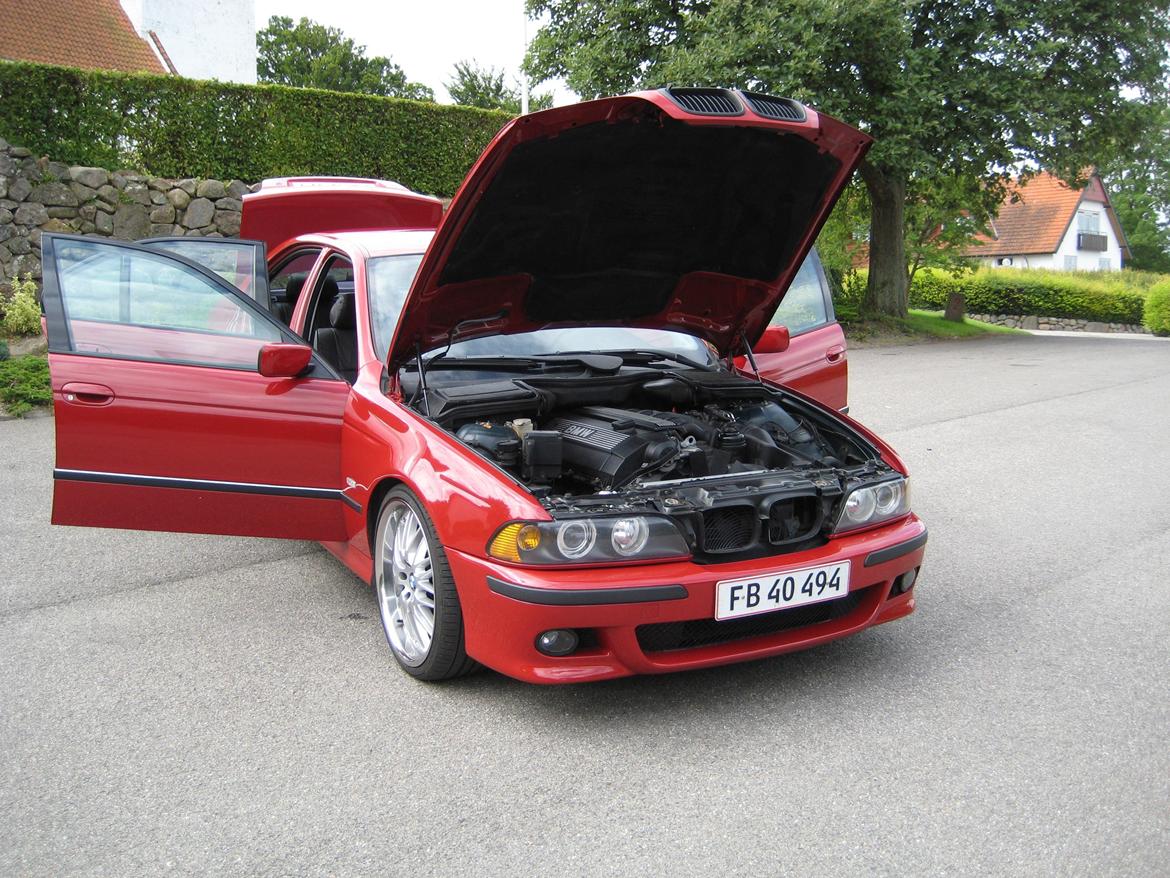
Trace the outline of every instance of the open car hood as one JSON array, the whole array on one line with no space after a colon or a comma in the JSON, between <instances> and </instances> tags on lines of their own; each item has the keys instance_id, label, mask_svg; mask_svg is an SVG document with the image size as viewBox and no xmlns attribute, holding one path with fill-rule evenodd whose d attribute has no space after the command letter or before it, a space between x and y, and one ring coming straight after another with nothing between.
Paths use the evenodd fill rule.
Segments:
<instances>
[{"instance_id":1,"label":"open car hood","mask_svg":"<svg viewBox=\"0 0 1170 878\"><path fill-rule=\"evenodd\" d=\"M789 100L716 89L666 89L582 103L515 118L498 133L468 174L439 227L407 296L388 358L390 366L454 340L567 326L632 326L685 332L711 342L723 354L731 350L741 335L753 343L763 331L836 200L872 141L864 133Z\"/></svg>"}]
</instances>

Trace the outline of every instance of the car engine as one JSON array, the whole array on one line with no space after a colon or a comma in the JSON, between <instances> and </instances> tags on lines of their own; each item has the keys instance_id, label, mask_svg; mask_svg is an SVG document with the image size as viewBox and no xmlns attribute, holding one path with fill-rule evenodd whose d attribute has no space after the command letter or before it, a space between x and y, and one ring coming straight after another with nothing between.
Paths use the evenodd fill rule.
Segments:
<instances>
[{"instance_id":1,"label":"car engine","mask_svg":"<svg viewBox=\"0 0 1170 878\"><path fill-rule=\"evenodd\" d=\"M837 503L855 481L892 471L869 442L842 422L797 397L730 373L673 371L667 378L639 376L579 381L540 378L474 385L429 390L432 415L459 439L521 482L555 516L651 511L671 515L689 539L698 559L723 560L808 547L823 539Z\"/></svg>"}]
</instances>

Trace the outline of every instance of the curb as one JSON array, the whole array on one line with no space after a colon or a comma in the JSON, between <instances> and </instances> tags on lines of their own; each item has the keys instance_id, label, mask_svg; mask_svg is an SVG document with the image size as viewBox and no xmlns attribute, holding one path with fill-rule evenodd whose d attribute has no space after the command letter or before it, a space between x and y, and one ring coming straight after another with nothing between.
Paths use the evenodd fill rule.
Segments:
<instances>
[{"instance_id":1,"label":"curb","mask_svg":"<svg viewBox=\"0 0 1170 878\"><path fill-rule=\"evenodd\" d=\"M35 407L30 411L21 416L17 416L11 415L4 411L0 411L0 422L9 421L34 420L53 417L52 409L48 407Z\"/></svg>"},{"instance_id":2,"label":"curb","mask_svg":"<svg viewBox=\"0 0 1170 878\"><path fill-rule=\"evenodd\" d=\"M1160 337L1147 333L1119 332L1098 332L1026 329L1021 331L1035 337L1044 337L1049 336L1067 338L1122 339L1120 340L1166 342L1170 341L1170 337Z\"/></svg>"}]
</instances>

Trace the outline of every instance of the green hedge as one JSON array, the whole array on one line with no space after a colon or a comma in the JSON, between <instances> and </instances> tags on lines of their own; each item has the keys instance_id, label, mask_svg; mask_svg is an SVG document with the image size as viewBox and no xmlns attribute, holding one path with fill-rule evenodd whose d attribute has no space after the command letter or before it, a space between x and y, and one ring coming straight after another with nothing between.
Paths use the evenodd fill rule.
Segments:
<instances>
[{"instance_id":1,"label":"green hedge","mask_svg":"<svg viewBox=\"0 0 1170 878\"><path fill-rule=\"evenodd\" d=\"M389 98L269 85L251 86L156 75L90 71L27 63L0 62L0 137L61 162L110 168L132 167L165 177L207 177L256 181L268 177L314 174L376 177L395 180L415 190L438 195L452 195L480 152L510 117L501 112Z\"/></svg>"},{"instance_id":2,"label":"green hedge","mask_svg":"<svg viewBox=\"0 0 1170 878\"><path fill-rule=\"evenodd\" d=\"M922 270L915 275L910 292L910 307L932 309L944 309L950 292L960 292L965 296L967 312L979 314L1028 315L1084 319L1092 321L1138 324L1142 322L1144 299L1142 292L1122 289L1114 279L1102 280L1083 275L1034 270L1030 271L998 269L956 277L940 271Z\"/></svg>"},{"instance_id":3,"label":"green hedge","mask_svg":"<svg viewBox=\"0 0 1170 878\"><path fill-rule=\"evenodd\" d=\"M1144 324L1154 335L1165 336L1170 335L1170 278L1151 287L1145 305Z\"/></svg>"}]
</instances>

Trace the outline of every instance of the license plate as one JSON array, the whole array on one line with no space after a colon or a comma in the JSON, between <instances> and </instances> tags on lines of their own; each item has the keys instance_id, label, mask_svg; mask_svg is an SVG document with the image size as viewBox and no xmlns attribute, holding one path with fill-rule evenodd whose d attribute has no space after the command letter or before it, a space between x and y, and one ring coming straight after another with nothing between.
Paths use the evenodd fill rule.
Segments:
<instances>
[{"instance_id":1,"label":"license plate","mask_svg":"<svg viewBox=\"0 0 1170 878\"><path fill-rule=\"evenodd\" d=\"M774 572L752 577L717 582L715 618L722 620L754 615L843 597L849 590L850 561L827 565Z\"/></svg>"}]
</instances>

